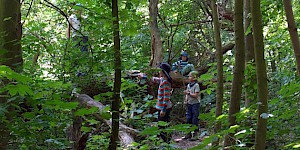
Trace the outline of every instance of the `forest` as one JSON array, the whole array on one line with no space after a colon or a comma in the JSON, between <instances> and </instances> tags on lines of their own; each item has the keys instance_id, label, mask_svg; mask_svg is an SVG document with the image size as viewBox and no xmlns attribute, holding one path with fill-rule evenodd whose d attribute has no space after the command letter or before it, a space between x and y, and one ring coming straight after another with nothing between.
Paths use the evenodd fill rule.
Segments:
<instances>
[{"instance_id":1,"label":"forest","mask_svg":"<svg viewBox=\"0 0 300 150\"><path fill-rule=\"evenodd\" d=\"M221 150L225 149L248 150L287 150L300 148L300 42L299 38L300 18L300 0L99 0L0 0L0 149L17 150L71 149L76 150L104 149L175 150L179 149L200 150L204 149ZM186 104L187 97L193 97L192 93L187 93L192 83L196 83L200 90L194 95L199 99L195 116L196 124L189 122L188 114L190 103ZM173 66L176 61L186 61L195 68L187 75L174 72ZM158 85L153 83L158 78L169 86L167 95L161 96L162 82ZM160 97L168 102L160 110Z\"/></svg>"}]
</instances>

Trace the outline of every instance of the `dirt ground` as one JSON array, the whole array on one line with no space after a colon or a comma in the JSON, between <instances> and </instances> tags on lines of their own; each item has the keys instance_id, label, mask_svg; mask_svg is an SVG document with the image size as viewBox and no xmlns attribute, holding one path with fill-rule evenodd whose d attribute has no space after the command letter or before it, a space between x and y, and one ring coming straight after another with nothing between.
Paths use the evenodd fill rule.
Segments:
<instances>
[{"instance_id":1,"label":"dirt ground","mask_svg":"<svg viewBox=\"0 0 300 150\"><path fill-rule=\"evenodd\" d=\"M201 141L199 140L195 141L185 140L187 139L182 139L182 136L176 135L175 135L172 137L173 139L176 143L176 147L183 150L188 150L186 149L191 148L197 146L199 144L200 144Z\"/></svg>"},{"instance_id":2,"label":"dirt ground","mask_svg":"<svg viewBox=\"0 0 300 150\"><path fill-rule=\"evenodd\" d=\"M198 140L192 141L188 139L183 139L184 135L185 134L181 134L177 133L178 134L173 134L172 136L172 140L173 140L176 146L176 148L184 150L186 150L190 148L192 148L200 144L202 140L208 136L209 135L205 135L205 134L201 137L198 138Z\"/></svg>"}]
</instances>

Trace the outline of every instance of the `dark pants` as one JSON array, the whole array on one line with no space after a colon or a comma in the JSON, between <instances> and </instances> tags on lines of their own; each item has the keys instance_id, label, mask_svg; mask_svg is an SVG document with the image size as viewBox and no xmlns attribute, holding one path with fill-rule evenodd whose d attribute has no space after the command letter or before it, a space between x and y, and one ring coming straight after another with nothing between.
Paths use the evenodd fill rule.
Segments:
<instances>
[{"instance_id":1,"label":"dark pants","mask_svg":"<svg viewBox=\"0 0 300 150\"><path fill-rule=\"evenodd\" d=\"M160 109L158 112L158 121L160 121L169 122L170 120L170 116L171 108L170 108L166 110L166 113L164 117L161 117L160 114ZM169 134L166 132L161 132L159 136L161 137L164 142L169 143L171 138ZM165 129L167 127L165 126L158 126L160 130L161 129Z\"/></svg>"},{"instance_id":2,"label":"dark pants","mask_svg":"<svg viewBox=\"0 0 300 150\"><path fill-rule=\"evenodd\" d=\"M200 111L200 103L195 103L197 104L187 104L186 118L186 122L189 124L192 124L196 126L197 127L197 131L198 129L199 119L198 119Z\"/></svg>"},{"instance_id":3,"label":"dark pants","mask_svg":"<svg viewBox=\"0 0 300 150\"><path fill-rule=\"evenodd\" d=\"M83 52L86 55L81 56L82 57L87 57L88 51L88 36L75 36L71 39L76 42L76 45L73 47L78 48L79 48L82 53L80 55L82 55ZM87 73L83 71L78 71L76 74L76 76L80 77L81 76L85 76ZM89 59L87 58L86 58L87 60ZM83 64L78 64L81 65Z\"/></svg>"},{"instance_id":4,"label":"dark pants","mask_svg":"<svg viewBox=\"0 0 300 150\"><path fill-rule=\"evenodd\" d=\"M75 36L74 38L73 36L73 41L76 41L76 45L75 46L76 48L80 48L80 51L83 52L88 52L88 43L87 45L88 40L88 36Z\"/></svg>"}]
</instances>

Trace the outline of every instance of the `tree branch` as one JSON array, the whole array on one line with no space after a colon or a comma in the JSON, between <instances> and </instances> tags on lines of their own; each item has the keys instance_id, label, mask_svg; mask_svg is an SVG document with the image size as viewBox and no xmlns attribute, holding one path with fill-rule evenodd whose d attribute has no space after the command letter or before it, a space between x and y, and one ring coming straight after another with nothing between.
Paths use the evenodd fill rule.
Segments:
<instances>
[{"instance_id":1,"label":"tree branch","mask_svg":"<svg viewBox=\"0 0 300 150\"><path fill-rule=\"evenodd\" d=\"M26 14L26 18L25 16L26 19L28 17L33 4L33 1L35 0L31 0L31 2L28 10ZM21 24L22 27L25 22L25 19ZM24 2L23 0L22 4Z\"/></svg>"},{"instance_id":2,"label":"tree branch","mask_svg":"<svg viewBox=\"0 0 300 150\"><path fill-rule=\"evenodd\" d=\"M121 123L120 124L119 129L120 127L119 135L120 135L119 137L122 144L123 145L126 147L133 143L134 141L133 137L129 134L127 133L132 133L136 134L141 132L139 131L131 128ZM105 109L106 106L105 106L101 103L92 99L92 98L85 94L81 94L75 93L75 98L76 96L78 100L83 106L90 107L96 107L100 110L98 111L101 112ZM102 119L100 115L96 114L95 113L96 118L103 121L108 125L111 127L112 121L110 120Z\"/></svg>"}]
</instances>

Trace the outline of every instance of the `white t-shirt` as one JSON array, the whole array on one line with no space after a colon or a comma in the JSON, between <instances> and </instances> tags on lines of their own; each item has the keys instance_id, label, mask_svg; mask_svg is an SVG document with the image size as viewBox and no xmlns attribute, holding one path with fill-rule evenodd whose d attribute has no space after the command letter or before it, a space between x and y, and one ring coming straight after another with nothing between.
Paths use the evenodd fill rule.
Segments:
<instances>
[{"instance_id":1,"label":"white t-shirt","mask_svg":"<svg viewBox=\"0 0 300 150\"><path fill-rule=\"evenodd\" d=\"M80 26L81 26L80 22L76 16L77 15L72 14L69 18L69 22L73 27L74 28L70 27L71 28L72 36L73 37L77 35L78 34L80 34L75 31L78 30L79 31L80 30Z\"/></svg>"}]
</instances>

